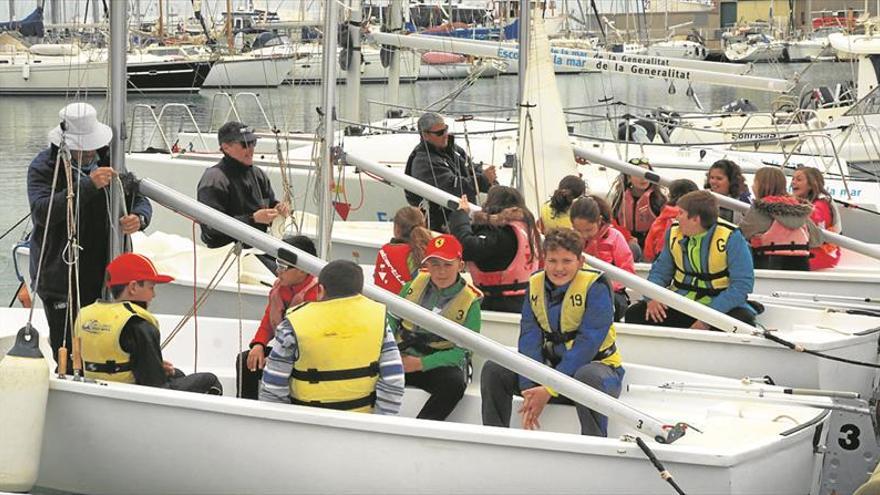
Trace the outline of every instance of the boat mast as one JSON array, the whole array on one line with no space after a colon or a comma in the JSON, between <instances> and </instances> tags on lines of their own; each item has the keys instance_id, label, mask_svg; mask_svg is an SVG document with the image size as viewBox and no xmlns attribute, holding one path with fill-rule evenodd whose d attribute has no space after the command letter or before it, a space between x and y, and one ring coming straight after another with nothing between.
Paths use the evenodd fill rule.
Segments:
<instances>
[{"instance_id":1,"label":"boat mast","mask_svg":"<svg viewBox=\"0 0 880 495\"><path fill-rule=\"evenodd\" d=\"M334 136L334 108L336 81L336 69L337 39L336 32L338 13L338 5L334 2L327 2L325 6L325 19L322 38L323 46L323 60L322 77L323 83L322 108L322 116L321 159L318 186L319 190L318 199L319 222L318 239L318 254L323 259L328 259L330 251L330 237L333 217L334 213L331 205L330 186L332 179L332 159L331 155Z\"/></svg>"},{"instance_id":2,"label":"boat mast","mask_svg":"<svg viewBox=\"0 0 880 495\"><path fill-rule=\"evenodd\" d=\"M15 8L15 0L8 0L9 8L8 6L9 14L9 18L12 22L16 20L15 15L16 17Z\"/></svg>"},{"instance_id":3,"label":"boat mast","mask_svg":"<svg viewBox=\"0 0 880 495\"><path fill-rule=\"evenodd\" d=\"M228 53L234 54L234 39L233 35L232 12L232 0L226 0L226 11L227 13L225 26L227 38Z\"/></svg>"},{"instance_id":4,"label":"boat mast","mask_svg":"<svg viewBox=\"0 0 880 495\"><path fill-rule=\"evenodd\" d=\"M520 119L522 119L522 106L530 103L525 101L526 80L528 64L529 38L531 22L531 0L520 0L519 10L518 35L519 56L518 57L518 99L517 103L520 108ZM516 170L516 188L522 194L524 190L523 158L519 157ZM525 139L525 136L520 135L518 139Z\"/></svg>"},{"instance_id":5,"label":"boat mast","mask_svg":"<svg viewBox=\"0 0 880 495\"><path fill-rule=\"evenodd\" d=\"M398 48L393 48L390 54L390 61L388 71L388 84L387 89L388 93L388 97L392 105L400 105L400 57ZM399 34L402 28L402 0L391 0L387 21L388 29L391 33ZM395 115L400 113L399 109L391 108L385 113L389 115Z\"/></svg>"},{"instance_id":6,"label":"boat mast","mask_svg":"<svg viewBox=\"0 0 880 495\"><path fill-rule=\"evenodd\" d=\"M111 166L119 173L126 172L125 157L125 143L127 139L125 121L125 109L127 85L126 56L128 36L127 11L128 1L119 1L110 3L110 52L109 56L110 68L110 126L114 135L110 145ZM117 187L120 181L113 181L110 191L110 221L115 223L121 216L125 194L121 187ZM110 236L109 245L109 259L113 259L124 251L124 235L119 228L110 230L115 234Z\"/></svg>"},{"instance_id":7,"label":"boat mast","mask_svg":"<svg viewBox=\"0 0 880 495\"><path fill-rule=\"evenodd\" d=\"M360 122L360 111L359 104L360 100L361 66L362 57L361 48L361 29L362 13L360 0L349 0L350 14L347 33L349 38L346 51L347 59L346 92L346 107L348 121L356 123ZM353 124L346 128L346 134L360 134L360 126Z\"/></svg>"},{"instance_id":8,"label":"boat mast","mask_svg":"<svg viewBox=\"0 0 880 495\"><path fill-rule=\"evenodd\" d=\"M164 4L162 0L159 0L158 5L158 35L160 39L164 39Z\"/></svg>"}]
</instances>

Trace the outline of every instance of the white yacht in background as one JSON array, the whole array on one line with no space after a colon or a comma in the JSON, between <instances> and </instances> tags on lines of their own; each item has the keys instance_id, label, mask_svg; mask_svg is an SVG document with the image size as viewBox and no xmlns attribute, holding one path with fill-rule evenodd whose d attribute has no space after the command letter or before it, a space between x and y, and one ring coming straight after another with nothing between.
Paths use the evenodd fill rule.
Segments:
<instances>
[{"instance_id":1,"label":"white yacht in background","mask_svg":"<svg viewBox=\"0 0 880 495\"><path fill-rule=\"evenodd\" d=\"M788 42L786 49L788 54L788 59L793 62L800 61L811 61L834 60L836 50L832 47L828 38L830 34L841 32L840 28L822 28L811 33L803 39Z\"/></svg>"},{"instance_id":2,"label":"white yacht in background","mask_svg":"<svg viewBox=\"0 0 880 495\"><path fill-rule=\"evenodd\" d=\"M766 24L756 23L745 28L741 28L734 32L728 32L721 36L725 56L729 61L742 63L753 62L770 62L782 60L784 56L785 44L766 33Z\"/></svg>"},{"instance_id":3,"label":"white yacht in background","mask_svg":"<svg viewBox=\"0 0 880 495\"><path fill-rule=\"evenodd\" d=\"M170 59L183 60L214 60L213 65L203 84L204 87L277 87L285 80L293 66L294 58L292 54L287 55L283 54L251 52L235 55L220 55L211 53L204 46L190 45L169 45L167 46L151 46L143 49L142 53Z\"/></svg>"},{"instance_id":4,"label":"white yacht in background","mask_svg":"<svg viewBox=\"0 0 880 495\"><path fill-rule=\"evenodd\" d=\"M676 58L699 60L705 60L708 54L706 46L701 41L685 37L687 38L673 39L653 43L649 46L647 51L649 55Z\"/></svg>"}]
</instances>

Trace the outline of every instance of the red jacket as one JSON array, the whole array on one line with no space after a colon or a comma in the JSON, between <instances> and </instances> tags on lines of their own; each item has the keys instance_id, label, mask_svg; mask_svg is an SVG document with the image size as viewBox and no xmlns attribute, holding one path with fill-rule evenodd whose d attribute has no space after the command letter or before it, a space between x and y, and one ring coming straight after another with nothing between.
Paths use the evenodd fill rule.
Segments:
<instances>
[{"instance_id":1,"label":"red jacket","mask_svg":"<svg viewBox=\"0 0 880 495\"><path fill-rule=\"evenodd\" d=\"M308 275L306 279L301 283L293 286L283 286L279 288L282 300L286 309L303 301L316 301L319 293L319 288L316 277L312 275ZM267 305L259 327L250 345L251 348L256 344L262 344L265 348L275 335L275 330L270 323L270 304Z\"/></svg>"},{"instance_id":2,"label":"red jacket","mask_svg":"<svg viewBox=\"0 0 880 495\"><path fill-rule=\"evenodd\" d=\"M811 249L810 270L815 270L829 268L836 266L840 262L841 253L840 248L833 244L825 243L818 247ZM829 201L823 198L819 198L813 202L813 209L810 219L819 227L823 229L831 229L834 224L834 215Z\"/></svg>"},{"instance_id":3,"label":"red jacket","mask_svg":"<svg viewBox=\"0 0 880 495\"><path fill-rule=\"evenodd\" d=\"M586 242L584 252L605 262L634 274L635 272L632 252L624 236L615 227L605 224L593 238ZM619 291L625 288L622 284L616 281L612 281L612 287L614 291Z\"/></svg>"},{"instance_id":4,"label":"red jacket","mask_svg":"<svg viewBox=\"0 0 880 495\"><path fill-rule=\"evenodd\" d=\"M660 253L664 249L665 234L681 210L676 206L665 205L660 214L654 221L651 226L646 237L643 252L643 257L645 261L653 261Z\"/></svg>"}]
</instances>

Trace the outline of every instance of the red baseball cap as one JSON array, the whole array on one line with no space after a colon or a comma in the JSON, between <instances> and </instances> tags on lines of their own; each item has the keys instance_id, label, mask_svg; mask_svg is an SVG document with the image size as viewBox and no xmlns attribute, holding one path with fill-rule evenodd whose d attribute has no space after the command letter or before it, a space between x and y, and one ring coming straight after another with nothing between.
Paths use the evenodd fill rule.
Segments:
<instances>
[{"instance_id":1,"label":"red baseball cap","mask_svg":"<svg viewBox=\"0 0 880 495\"><path fill-rule=\"evenodd\" d=\"M107 285L110 286L127 284L133 281L152 281L158 283L167 283L175 280L171 276L159 274L154 265L148 258L142 255L133 253L123 253L110 262L107 267Z\"/></svg>"},{"instance_id":2,"label":"red baseball cap","mask_svg":"<svg viewBox=\"0 0 880 495\"><path fill-rule=\"evenodd\" d=\"M450 261L461 259L463 248L457 238L449 234L443 234L434 238L429 242L425 252L425 255L422 261L423 263L433 257L439 258L443 260Z\"/></svg>"}]
</instances>

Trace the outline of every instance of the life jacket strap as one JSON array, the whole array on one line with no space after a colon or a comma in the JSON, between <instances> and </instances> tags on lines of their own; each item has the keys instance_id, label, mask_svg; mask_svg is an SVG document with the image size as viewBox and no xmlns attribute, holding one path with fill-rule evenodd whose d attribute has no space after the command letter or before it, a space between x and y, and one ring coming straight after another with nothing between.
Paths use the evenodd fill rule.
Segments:
<instances>
[{"instance_id":1,"label":"life jacket strap","mask_svg":"<svg viewBox=\"0 0 880 495\"><path fill-rule=\"evenodd\" d=\"M722 293L724 289L707 288L681 282L673 281L671 286L672 290L685 290L689 292L695 292L698 299L707 296L714 297Z\"/></svg>"},{"instance_id":2,"label":"life jacket strap","mask_svg":"<svg viewBox=\"0 0 880 495\"><path fill-rule=\"evenodd\" d=\"M291 374L292 378L302 381L306 381L313 384L325 381L333 381L348 380L367 377L377 376L379 373L379 364L377 360L365 367L341 370L322 371L312 368L305 370L299 370L294 368Z\"/></svg>"},{"instance_id":3,"label":"life jacket strap","mask_svg":"<svg viewBox=\"0 0 880 495\"><path fill-rule=\"evenodd\" d=\"M554 353L551 347L544 346L542 349L542 355L546 361L550 363L554 367L558 365L562 358ZM598 352L592 359L591 361L598 362L603 360L613 355L617 352L616 342L607 348Z\"/></svg>"},{"instance_id":4,"label":"life jacket strap","mask_svg":"<svg viewBox=\"0 0 880 495\"><path fill-rule=\"evenodd\" d=\"M563 344L575 339L577 336L577 332L557 332L543 332L544 337L545 341L549 341L555 344Z\"/></svg>"},{"instance_id":5,"label":"life jacket strap","mask_svg":"<svg viewBox=\"0 0 880 495\"><path fill-rule=\"evenodd\" d=\"M707 282L711 282L711 281L729 276L729 270L725 269L721 271L713 273L705 273L689 271L679 266L674 266L676 271L685 275Z\"/></svg>"},{"instance_id":6,"label":"life jacket strap","mask_svg":"<svg viewBox=\"0 0 880 495\"><path fill-rule=\"evenodd\" d=\"M808 244L799 244L792 243L788 244L771 244L754 247L752 247L753 252L760 254L771 254L776 251L809 251L810 248Z\"/></svg>"},{"instance_id":7,"label":"life jacket strap","mask_svg":"<svg viewBox=\"0 0 880 495\"><path fill-rule=\"evenodd\" d=\"M302 405L337 410L351 410L374 405L376 400L376 393L374 392L369 395L355 399L346 401L332 402L310 401L301 401L291 396L291 403L295 405Z\"/></svg>"},{"instance_id":8,"label":"life jacket strap","mask_svg":"<svg viewBox=\"0 0 880 495\"><path fill-rule=\"evenodd\" d=\"M127 372L132 370L130 362L118 363L114 361L108 361L103 363L89 362L84 363L85 370L91 372L114 374L113 373Z\"/></svg>"}]
</instances>

